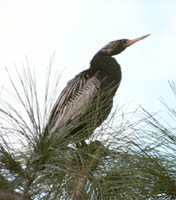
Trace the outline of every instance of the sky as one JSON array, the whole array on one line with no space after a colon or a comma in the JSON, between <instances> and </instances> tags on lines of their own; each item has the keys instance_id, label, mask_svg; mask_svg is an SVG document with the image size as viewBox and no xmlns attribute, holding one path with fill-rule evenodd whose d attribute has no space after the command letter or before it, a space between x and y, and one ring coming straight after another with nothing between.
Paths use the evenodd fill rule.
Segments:
<instances>
[{"instance_id":1,"label":"sky","mask_svg":"<svg viewBox=\"0 0 176 200\"><path fill-rule=\"evenodd\" d=\"M4 1L0 0L0 66L1 94L2 98L6 98L6 94L2 92L3 88L10 91L10 82L7 77L6 68L13 74L16 80L15 71L16 67L20 73L21 69L27 66L26 57L30 67L35 70L39 86L43 87L43 80L44 72L49 63L50 58L54 55L53 67L58 73L62 74L58 91L62 90L68 81L81 71L89 67L89 63L95 53L106 44L111 41L124 38L131 39L147 34L151 33L151 36L140 42L130 47L119 55L115 57L122 69L122 81L116 96L116 101L120 106L137 107L141 105L149 111L154 112L160 111L162 106L158 99L162 97L168 104L174 106L175 100L167 81L176 81L176 61L175 57L176 51L176 27L175 23L176 19L176 0L166 0L145 1L143 0L91 0L88 1L84 0L15 0L16 1L8 0Z\"/></svg>"}]
</instances>

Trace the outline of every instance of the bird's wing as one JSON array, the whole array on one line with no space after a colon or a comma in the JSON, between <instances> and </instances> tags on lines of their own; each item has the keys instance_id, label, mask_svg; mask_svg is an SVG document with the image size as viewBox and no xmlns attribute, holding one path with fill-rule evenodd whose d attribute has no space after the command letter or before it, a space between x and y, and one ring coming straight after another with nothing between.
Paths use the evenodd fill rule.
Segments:
<instances>
[{"instance_id":1,"label":"bird's wing","mask_svg":"<svg viewBox=\"0 0 176 200\"><path fill-rule=\"evenodd\" d=\"M84 114L88 108L89 105L91 105L94 98L98 92L100 87L100 83L96 76L91 77L87 74L86 73L82 73L78 75L74 78L75 79L70 80L67 85L61 93L58 99L55 104L50 116L48 126L49 124L50 133L52 133L57 129L63 124L69 121L74 119L80 115Z\"/></svg>"}]
</instances>

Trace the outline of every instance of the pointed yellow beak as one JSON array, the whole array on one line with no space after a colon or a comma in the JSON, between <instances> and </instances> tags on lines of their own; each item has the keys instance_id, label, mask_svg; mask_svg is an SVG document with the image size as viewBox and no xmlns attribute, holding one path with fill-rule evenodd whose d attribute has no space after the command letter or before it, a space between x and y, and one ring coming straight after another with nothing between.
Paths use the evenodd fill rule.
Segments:
<instances>
[{"instance_id":1,"label":"pointed yellow beak","mask_svg":"<svg viewBox=\"0 0 176 200\"><path fill-rule=\"evenodd\" d=\"M141 40L142 40L151 35L152 34L148 34L143 36L142 36L132 40L128 40L126 46L127 47L128 47Z\"/></svg>"}]
</instances>

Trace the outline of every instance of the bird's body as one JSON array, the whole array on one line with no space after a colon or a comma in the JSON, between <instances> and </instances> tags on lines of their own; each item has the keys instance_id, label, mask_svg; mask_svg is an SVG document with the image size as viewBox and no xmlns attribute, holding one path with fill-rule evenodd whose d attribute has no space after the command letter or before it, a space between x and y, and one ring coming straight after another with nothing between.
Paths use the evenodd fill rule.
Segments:
<instances>
[{"instance_id":1,"label":"bird's body","mask_svg":"<svg viewBox=\"0 0 176 200\"><path fill-rule=\"evenodd\" d=\"M86 138L90 136L93 132L95 128L102 124L109 114L113 105L113 98L119 86L121 79L121 70L120 66L117 62L112 56L120 53L127 47L138 41L143 39L149 35L144 36L133 40L128 40L126 39L113 41L101 49L97 53L93 58L90 63L90 68L84 71L79 74L74 78L70 80L65 88L62 92L55 104L52 110L46 127L47 127L49 134L57 133L61 134L61 127L68 127L66 136L71 136L77 133L81 134L81 140Z\"/></svg>"},{"instance_id":2,"label":"bird's body","mask_svg":"<svg viewBox=\"0 0 176 200\"><path fill-rule=\"evenodd\" d=\"M51 113L50 118L49 124L51 133L55 132L57 129L63 125L66 126L74 120L79 125L70 130L71 135L79 131L84 131L84 135L88 135L98 126L106 119L110 112L113 104L113 97L120 83L121 79L121 71L120 66L114 58L104 55L99 51L93 58L90 64L90 68L80 73L76 77L69 81L66 87L62 92L55 105Z\"/></svg>"}]
</instances>

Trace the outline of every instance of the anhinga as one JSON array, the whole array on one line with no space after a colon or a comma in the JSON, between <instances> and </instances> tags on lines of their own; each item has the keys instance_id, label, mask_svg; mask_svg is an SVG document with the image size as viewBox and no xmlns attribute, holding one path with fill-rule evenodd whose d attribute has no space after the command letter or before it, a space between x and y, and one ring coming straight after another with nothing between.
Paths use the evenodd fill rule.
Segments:
<instances>
[{"instance_id":1,"label":"anhinga","mask_svg":"<svg viewBox=\"0 0 176 200\"><path fill-rule=\"evenodd\" d=\"M74 78L70 80L60 95L54 106L48 121L47 128L49 133L52 134L55 132L61 133L60 132L61 127L66 127L70 125L71 128L68 130L67 135L68 136L74 135L79 132L80 136L79 137L84 139L91 135L97 126L98 127L107 118L111 110L113 103L113 98L119 86L121 79L121 70L120 66L116 60L112 57L120 53L128 47L137 42L149 36L150 34L137 38L132 40L124 39L113 41L109 43L97 52L90 62L90 68L80 73Z\"/></svg>"},{"instance_id":2,"label":"anhinga","mask_svg":"<svg viewBox=\"0 0 176 200\"><path fill-rule=\"evenodd\" d=\"M44 132L44 136L52 135L59 134L63 139L68 137L77 135L78 137L76 142L80 142L84 144L84 140L90 136L93 132L108 116L110 112L113 105L113 98L119 86L121 79L121 70L120 66L116 60L112 57L120 53L128 47L137 42L149 36L149 34L132 40L124 39L113 41L108 44L98 51L92 59L90 63L90 68L78 74L76 77L69 81L67 85L61 93L52 110L47 124ZM20 175L13 181L14 185L18 185L23 179ZM28 169L34 163L31 160L31 164L27 165L24 173L29 174ZM45 140L46 137L44 137L44 143L41 141L42 146L48 150ZM45 154L44 150L39 150L43 152L41 155ZM38 162L38 156L35 161Z\"/></svg>"}]
</instances>

